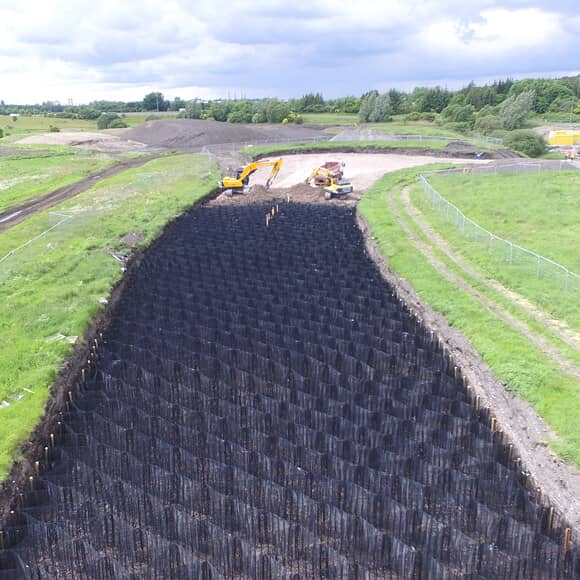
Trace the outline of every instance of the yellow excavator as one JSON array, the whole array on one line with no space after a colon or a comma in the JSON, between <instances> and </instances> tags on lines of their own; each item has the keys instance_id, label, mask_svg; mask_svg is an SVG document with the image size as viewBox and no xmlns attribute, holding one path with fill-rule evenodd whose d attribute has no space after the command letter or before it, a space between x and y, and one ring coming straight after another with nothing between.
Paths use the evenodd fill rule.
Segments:
<instances>
[{"instance_id":1,"label":"yellow excavator","mask_svg":"<svg viewBox=\"0 0 580 580\"><path fill-rule=\"evenodd\" d=\"M220 188L225 194L230 196L236 193L247 193L249 190L249 179L252 174L260 168L271 166L272 170L265 185L266 189L268 189L280 170L282 163L281 158L276 161L263 161L253 162L237 170L235 177L224 177L219 184Z\"/></svg>"}]
</instances>

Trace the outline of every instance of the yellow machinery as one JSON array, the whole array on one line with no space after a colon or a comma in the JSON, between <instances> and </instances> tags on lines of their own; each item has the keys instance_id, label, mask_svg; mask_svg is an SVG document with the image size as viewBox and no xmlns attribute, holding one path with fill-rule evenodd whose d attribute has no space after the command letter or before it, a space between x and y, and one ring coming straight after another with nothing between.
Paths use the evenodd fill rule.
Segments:
<instances>
[{"instance_id":1,"label":"yellow machinery","mask_svg":"<svg viewBox=\"0 0 580 580\"><path fill-rule=\"evenodd\" d=\"M580 145L580 132L571 130L559 130L550 132L548 142L550 146L569 146Z\"/></svg>"},{"instance_id":2,"label":"yellow machinery","mask_svg":"<svg viewBox=\"0 0 580 580\"><path fill-rule=\"evenodd\" d=\"M271 166L272 170L266 183L266 189L268 189L280 170L282 163L281 158L276 161L261 161L253 162L244 167L237 170L235 177L225 177L220 181L219 186L227 195L231 195L235 193L247 193L249 190L249 179L252 174L260 168Z\"/></svg>"},{"instance_id":3,"label":"yellow machinery","mask_svg":"<svg viewBox=\"0 0 580 580\"><path fill-rule=\"evenodd\" d=\"M320 166L315 168L307 179L306 182L314 186L327 186L331 185L333 180L338 180L342 179L343 175L342 167L344 166L344 163L333 161L329 161Z\"/></svg>"},{"instance_id":4,"label":"yellow machinery","mask_svg":"<svg viewBox=\"0 0 580 580\"><path fill-rule=\"evenodd\" d=\"M330 200L333 198L342 198L346 196L353 191L353 186L349 181L341 179L339 180L335 179L331 179L331 182L328 186L324 187L324 196L326 200Z\"/></svg>"}]
</instances>

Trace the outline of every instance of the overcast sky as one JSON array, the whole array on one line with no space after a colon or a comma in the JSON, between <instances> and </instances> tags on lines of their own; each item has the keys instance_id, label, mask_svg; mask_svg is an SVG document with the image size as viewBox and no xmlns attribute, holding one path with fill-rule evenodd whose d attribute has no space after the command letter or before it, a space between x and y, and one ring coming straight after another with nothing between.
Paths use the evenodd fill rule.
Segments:
<instances>
[{"instance_id":1,"label":"overcast sky","mask_svg":"<svg viewBox=\"0 0 580 580\"><path fill-rule=\"evenodd\" d=\"M496 78L572 74L580 72L580 13L578 0L421 0L292 0L155 0L0 0L0 99L12 103L33 103L48 100L81 103L97 99L139 100L150 90L160 90L168 97L194 98L275 96L287 98L318 90L328 98L351 94L358 95L370 89L409 88L417 84L427 85L442 84L454 89L472 80L482 81Z\"/></svg>"}]
</instances>

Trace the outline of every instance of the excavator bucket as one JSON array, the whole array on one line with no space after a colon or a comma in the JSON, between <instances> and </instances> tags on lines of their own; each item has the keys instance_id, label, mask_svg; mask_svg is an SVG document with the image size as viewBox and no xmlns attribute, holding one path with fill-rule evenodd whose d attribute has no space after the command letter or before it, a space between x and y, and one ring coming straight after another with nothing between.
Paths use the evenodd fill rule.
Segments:
<instances>
[{"instance_id":1,"label":"excavator bucket","mask_svg":"<svg viewBox=\"0 0 580 580\"><path fill-rule=\"evenodd\" d=\"M265 186L267 190L269 189L274 179L275 179L281 168L282 163L282 159L280 158L275 164L273 167Z\"/></svg>"}]
</instances>

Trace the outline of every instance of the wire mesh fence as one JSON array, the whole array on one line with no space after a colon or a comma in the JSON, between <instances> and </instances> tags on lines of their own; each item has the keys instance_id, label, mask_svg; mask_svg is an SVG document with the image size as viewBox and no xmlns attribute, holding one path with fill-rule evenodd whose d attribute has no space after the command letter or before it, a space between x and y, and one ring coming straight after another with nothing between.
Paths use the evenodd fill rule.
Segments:
<instances>
[{"instance_id":1,"label":"wire mesh fence","mask_svg":"<svg viewBox=\"0 0 580 580\"><path fill-rule=\"evenodd\" d=\"M517 272L544 280L555 287L567 292L580 293L580 275L563 265L491 232L468 217L457 207L440 194L428 181L428 175L424 174L420 178L420 183L425 194L437 211L444 216L447 222L456 227L464 237L485 247L489 253L511 266L513 273ZM525 163L474 167L469 170L479 173L517 172L524 173L552 170L552 165ZM458 173L464 170L437 171L437 175ZM561 162L555 162L558 169Z\"/></svg>"}]
</instances>

